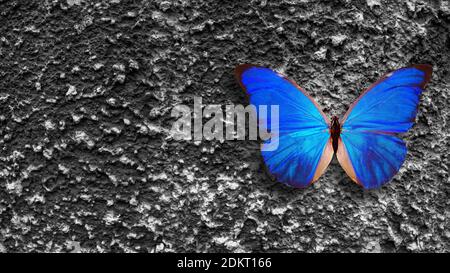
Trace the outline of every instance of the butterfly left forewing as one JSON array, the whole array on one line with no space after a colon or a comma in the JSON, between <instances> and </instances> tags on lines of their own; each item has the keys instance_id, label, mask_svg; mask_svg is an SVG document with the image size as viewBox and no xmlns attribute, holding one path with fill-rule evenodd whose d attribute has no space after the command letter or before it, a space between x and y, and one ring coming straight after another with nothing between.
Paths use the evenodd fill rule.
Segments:
<instances>
[{"instance_id":1,"label":"butterfly left forewing","mask_svg":"<svg viewBox=\"0 0 450 273\"><path fill-rule=\"evenodd\" d=\"M253 65L244 64L237 67L235 71L237 80L249 96L250 104L257 107L261 105L279 105L279 117L278 134L273 136L278 143L278 147L270 150L273 139L262 144L261 152L266 165L271 174L275 176L278 181L294 187L304 187L317 180L325 170L332 158L333 152L328 128L329 121L313 100L296 84L270 69Z\"/></svg>"}]
</instances>

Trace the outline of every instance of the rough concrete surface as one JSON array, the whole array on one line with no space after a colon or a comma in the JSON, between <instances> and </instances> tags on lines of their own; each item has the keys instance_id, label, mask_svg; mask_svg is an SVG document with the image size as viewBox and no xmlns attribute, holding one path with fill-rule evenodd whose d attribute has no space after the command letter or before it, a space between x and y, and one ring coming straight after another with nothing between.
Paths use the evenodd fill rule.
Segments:
<instances>
[{"instance_id":1,"label":"rough concrete surface","mask_svg":"<svg viewBox=\"0 0 450 273\"><path fill-rule=\"evenodd\" d=\"M352 252L446 252L450 251L449 166L450 2L445 0L420 0L314 1L310 0L256 1L141 1L105 0L101 1L61 0L44 1L0 0L0 252ZM305 190L293 189L271 180L264 168L257 141L174 141L168 133L174 121L170 114L174 104L192 105L194 96L202 96L204 104L247 104L248 100L233 78L233 68L240 63L253 63L274 68L299 83L316 99L327 115L342 115L362 91L386 72L414 63L428 63L434 66L433 78L422 98L415 126L403 136L409 150L405 163L392 182L377 190L366 191L350 181L335 159L319 181Z\"/></svg>"}]
</instances>

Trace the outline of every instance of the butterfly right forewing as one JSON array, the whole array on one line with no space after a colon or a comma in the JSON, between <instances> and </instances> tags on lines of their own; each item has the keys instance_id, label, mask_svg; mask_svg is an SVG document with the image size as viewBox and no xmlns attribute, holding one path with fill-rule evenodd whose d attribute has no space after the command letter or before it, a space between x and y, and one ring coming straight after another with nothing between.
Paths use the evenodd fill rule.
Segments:
<instances>
[{"instance_id":1,"label":"butterfly right forewing","mask_svg":"<svg viewBox=\"0 0 450 273\"><path fill-rule=\"evenodd\" d=\"M341 121L342 126L337 155L339 162L349 176L357 183L368 189L377 188L390 181L400 168L405 159L407 151L405 143L395 135L409 130L413 125L417 112L420 96L431 77L432 69L430 65L417 65L400 69L390 73L374 84L353 103Z\"/></svg>"}]
</instances>

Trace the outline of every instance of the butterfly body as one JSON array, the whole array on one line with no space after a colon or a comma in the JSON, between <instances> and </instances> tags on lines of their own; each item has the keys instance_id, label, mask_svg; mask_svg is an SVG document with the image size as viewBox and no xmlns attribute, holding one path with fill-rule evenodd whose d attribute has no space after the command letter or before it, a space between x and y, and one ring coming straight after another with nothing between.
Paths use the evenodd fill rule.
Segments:
<instances>
[{"instance_id":1,"label":"butterfly body","mask_svg":"<svg viewBox=\"0 0 450 273\"><path fill-rule=\"evenodd\" d=\"M428 65L415 65L397 70L387 74L367 89L351 106L342 119L335 116L330 121L320 109L317 103L296 83L270 69L254 65L245 64L236 67L235 74L239 83L249 96L251 105L278 105L280 110L279 117L279 135L275 136L279 139L279 147L275 150L261 149L262 156L269 171L281 182L294 187L305 187L318 180L335 155L348 176L356 183L367 189L377 188L390 181L399 170L406 157L406 144L396 135L408 131L412 126L417 113L420 95L431 78L432 68ZM264 142L262 148L269 144Z\"/></svg>"},{"instance_id":2,"label":"butterfly body","mask_svg":"<svg viewBox=\"0 0 450 273\"><path fill-rule=\"evenodd\" d=\"M330 133L332 141L332 145L333 147L334 153L336 153L338 149L338 145L341 131L341 126L339 122L339 118L337 116L333 116L331 122L330 129Z\"/></svg>"}]
</instances>

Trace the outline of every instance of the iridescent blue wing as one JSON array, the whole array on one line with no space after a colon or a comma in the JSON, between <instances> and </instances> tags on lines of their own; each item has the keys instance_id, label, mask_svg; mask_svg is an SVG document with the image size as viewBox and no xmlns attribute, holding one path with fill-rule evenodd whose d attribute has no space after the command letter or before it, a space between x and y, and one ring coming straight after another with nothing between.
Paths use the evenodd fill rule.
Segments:
<instances>
[{"instance_id":1,"label":"iridescent blue wing","mask_svg":"<svg viewBox=\"0 0 450 273\"><path fill-rule=\"evenodd\" d=\"M257 108L258 118L261 119L259 106L279 105L279 116L278 135L272 133L272 140L264 142L261 150L263 158L269 171L281 182L294 187L304 187L317 180L325 170L332 158L333 154L329 130L329 121L313 100L296 84L270 69L246 64L238 66L235 70L236 77L241 86L249 95L250 103ZM266 123L268 129L274 131L270 126L271 122L270 117L262 123ZM278 147L274 150L270 149L271 143L278 143Z\"/></svg>"},{"instance_id":2,"label":"iridescent blue wing","mask_svg":"<svg viewBox=\"0 0 450 273\"><path fill-rule=\"evenodd\" d=\"M367 90L354 102L345 115L341 122L342 130L337 153L338 160L349 176L357 183L368 189L379 187L391 180L394 175L398 172L405 159L407 151L405 143L394 134L407 132L413 125L417 112L420 94L424 91L424 87L431 78L432 68L428 65L416 65L411 67L397 70L386 75Z\"/></svg>"}]
</instances>

